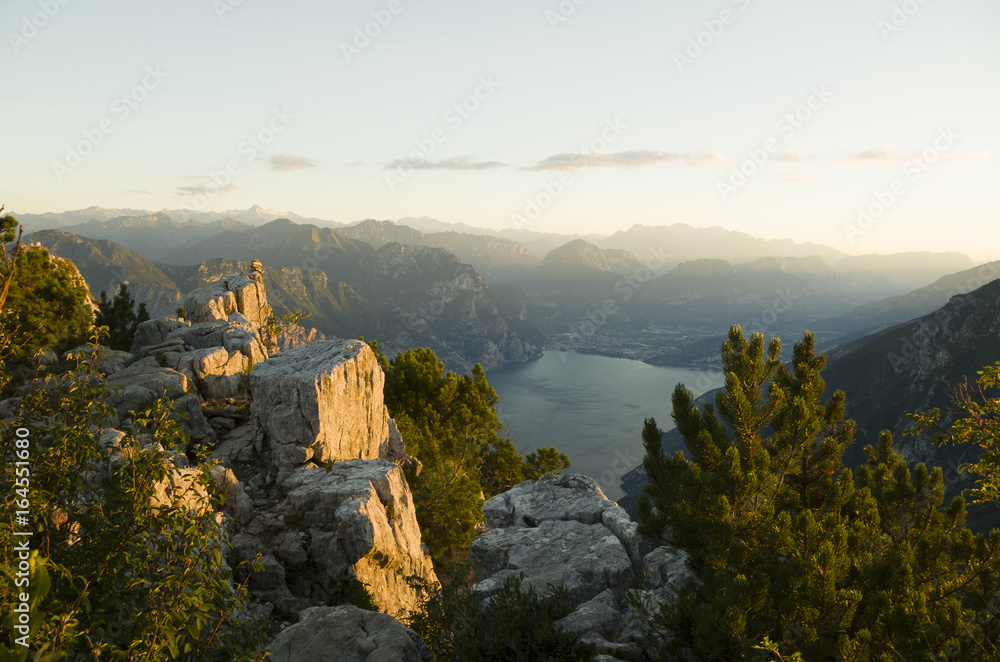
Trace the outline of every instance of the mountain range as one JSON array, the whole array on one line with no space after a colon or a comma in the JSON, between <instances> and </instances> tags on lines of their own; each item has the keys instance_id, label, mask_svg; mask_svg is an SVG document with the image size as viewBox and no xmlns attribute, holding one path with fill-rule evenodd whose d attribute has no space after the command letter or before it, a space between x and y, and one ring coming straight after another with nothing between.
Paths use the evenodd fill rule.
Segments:
<instances>
[{"instance_id":1,"label":"mountain range","mask_svg":"<svg viewBox=\"0 0 1000 662\"><path fill-rule=\"evenodd\" d=\"M535 355L539 348L564 348L667 364L703 365L717 358L717 344L733 321L747 329L792 337L804 328L815 329L824 348L852 340L934 309L944 294L976 276L972 263L965 255L951 253L850 256L827 246L757 238L744 233L679 224L657 227L637 225L606 238L548 234L530 230L495 231L425 218L405 219L414 226L370 219L336 229L324 221L308 222L294 215L266 220L278 213L257 207L228 213L92 209L25 217L30 223L58 225L78 238L37 232L32 239L74 255L96 292L129 280L135 295L160 315L174 310L193 272L213 269L203 265L243 263L258 259L275 272L276 309L300 309L314 314L307 323L323 334L401 338L414 343L422 339L449 357L449 366L468 367L480 359L493 366ZM477 341L449 336L454 323L468 333L478 322ZM461 305L476 323L456 320L449 311ZM447 299L448 314L427 312ZM466 288L460 298L449 293L460 281ZM486 320L501 325L496 333L485 329ZM545 248L535 251L512 236Z\"/></svg>"}]
</instances>

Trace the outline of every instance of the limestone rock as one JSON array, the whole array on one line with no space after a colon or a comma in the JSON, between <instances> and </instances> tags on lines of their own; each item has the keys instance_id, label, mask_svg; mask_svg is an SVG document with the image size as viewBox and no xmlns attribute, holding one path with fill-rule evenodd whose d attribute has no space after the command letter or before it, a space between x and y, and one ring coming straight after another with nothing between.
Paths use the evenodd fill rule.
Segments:
<instances>
[{"instance_id":1,"label":"limestone rock","mask_svg":"<svg viewBox=\"0 0 1000 662\"><path fill-rule=\"evenodd\" d=\"M272 312L268 304L262 276L257 272L249 275L237 274L230 275L212 284L189 293L184 301L185 317L195 323L206 322L214 320L227 320L232 313L239 313L252 324L259 327L265 325Z\"/></svg>"},{"instance_id":2,"label":"limestone rock","mask_svg":"<svg viewBox=\"0 0 1000 662\"><path fill-rule=\"evenodd\" d=\"M311 459L320 465L334 460L386 458L398 450L399 438L390 439L389 417L383 401L384 376L372 350L362 341L319 341L307 347L292 349L255 366L250 377L251 419L260 438L266 438L272 450L272 466L282 478L297 465Z\"/></svg>"},{"instance_id":3,"label":"limestone rock","mask_svg":"<svg viewBox=\"0 0 1000 662\"><path fill-rule=\"evenodd\" d=\"M248 383L247 372L250 366L250 359L240 351L230 351L220 346L195 350L175 357L175 369L187 375L197 386L198 392L207 400L219 400L236 397L246 392Z\"/></svg>"},{"instance_id":4,"label":"limestone rock","mask_svg":"<svg viewBox=\"0 0 1000 662\"><path fill-rule=\"evenodd\" d=\"M175 414L174 418L180 422L183 431L193 441L205 444L213 444L217 438L214 431L205 418L202 410L200 398L194 394L189 394L174 400L173 405Z\"/></svg>"},{"instance_id":5,"label":"limestone rock","mask_svg":"<svg viewBox=\"0 0 1000 662\"><path fill-rule=\"evenodd\" d=\"M688 554L682 550L665 547L657 547L648 553L644 559L645 572L647 583L650 589L670 588L679 587L696 576L688 565Z\"/></svg>"},{"instance_id":6,"label":"limestone rock","mask_svg":"<svg viewBox=\"0 0 1000 662\"><path fill-rule=\"evenodd\" d=\"M199 323L176 329L167 336L161 345L174 344L182 344L189 349L204 349L222 347L231 352L239 351L256 364L268 359L268 354L255 328L247 324L223 320Z\"/></svg>"},{"instance_id":7,"label":"limestone rock","mask_svg":"<svg viewBox=\"0 0 1000 662\"><path fill-rule=\"evenodd\" d=\"M130 411L138 411L147 407L158 398L165 395L172 398L177 398L194 391L193 385L187 377L173 369L159 366L154 363L140 361L116 373L107 379L111 386L122 387L122 391L111 398L112 402L120 414Z\"/></svg>"},{"instance_id":8,"label":"limestone rock","mask_svg":"<svg viewBox=\"0 0 1000 662\"><path fill-rule=\"evenodd\" d=\"M636 579L629 556L617 537L601 524L584 524L578 521L547 520L532 528L493 529L470 545L470 557L481 564L487 578L475 585L474 590L489 596L499 590L506 578L523 573L525 581L541 594L546 593L548 584L565 586L574 606L590 600L608 588L621 595L635 583Z\"/></svg>"},{"instance_id":9,"label":"limestone rock","mask_svg":"<svg viewBox=\"0 0 1000 662\"><path fill-rule=\"evenodd\" d=\"M430 662L430 654L417 635L389 615L362 610L349 604L335 607L316 607L302 611L299 622L283 630L267 648L272 662L405 662Z\"/></svg>"},{"instance_id":10,"label":"limestone rock","mask_svg":"<svg viewBox=\"0 0 1000 662\"><path fill-rule=\"evenodd\" d=\"M592 478L579 474L552 475L548 474L536 481L526 481L505 492L486 501L482 507L487 524L492 528L523 527L536 527L543 521L576 521L585 524L601 523L604 511L618 506L606 497Z\"/></svg>"},{"instance_id":11,"label":"limestone rock","mask_svg":"<svg viewBox=\"0 0 1000 662\"><path fill-rule=\"evenodd\" d=\"M221 461L223 465L230 468L237 462L249 462L254 457L253 433L251 425L247 424L235 428L224 436L220 443L212 452L210 457Z\"/></svg>"},{"instance_id":12,"label":"limestone rock","mask_svg":"<svg viewBox=\"0 0 1000 662\"><path fill-rule=\"evenodd\" d=\"M603 660L647 660L654 643L647 639L642 618L628 599L636 599L653 611L676 598L675 588L691 576L684 553L663 546L644 556L636 527L623 508L606 499L596 483L589 477L571 474L556 476L550 474L536 481L526 481L484 503L483 512L491 529L470 545L470 557L481 565L481 579L473 589L488 596L498 590L506 578L523 574L523 581L544 594L548 584L565 587L573 610L555 625L591 647ZM639 590L644 576L647 589Z\"/></svg>"},{"instance_id":13,"label":"limestone rock","mask_svg":"<svg viewBox=\"0 0 1000 662\"><path fill-rule=\"evenodd\" d=\"M135 356L128 352L110 349L105 347L96 347L92 344L86 344L63 353L63 360L80 362L88 358L99 350L103 355L98 361L96 366L99 372L106 376L110 376L126 368L135 361Z\"/></svg>"},{"instance_id":14,"label":"limestone rock","mask_svg":"<svg viewBox=\"0 0 1000 662\"><path fill-rule=\"evenodd\" d=\"M136 356L142 356L146 348L163 343L170 333L188 324L177 319L151 319L139 324L133 337L130 353Z\"/></svg>"},{"instance_id":15,"label":"limestone rock","mask_svg":"<svg viewBox=\"0 0 1000 662\"><path fill-rule=\"evenodd\" d=\"M418 606L421 593L409 580L416 577L429 585L438 584L430 558L422 544L412 497L401 468L386 460L351 460L334 464L330 471L320 468L300 468L283 484L288 494L276 511L283 514L285 522L299 522L299 530L306 534L303 545L311 564L319 570L318 582L320 590L328 588L345 575L352 576L366 584L374 602L381 611L401 617Z\"/></svg>"}]
</instances>

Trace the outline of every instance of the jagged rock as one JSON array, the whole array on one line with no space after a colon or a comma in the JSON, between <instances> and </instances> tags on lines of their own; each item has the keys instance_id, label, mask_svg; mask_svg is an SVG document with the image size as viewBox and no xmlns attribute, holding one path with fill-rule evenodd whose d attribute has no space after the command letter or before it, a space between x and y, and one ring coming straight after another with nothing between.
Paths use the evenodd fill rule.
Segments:
<instances>
[{"instance_id":1,"label":"jagged rock","mask_svg":"<svg viewBox=\"0 0 1000 662\"><path fill-rule=\"evenodd\" d=\"M196 385L200 394L207 400L219 400L235 397L246 393L249 380L247 372L250 366L250 359L240 351L228 351L224 346L194 350L173 358L175 369L189 376ZM167 359L169 364L172 359Z\"/></svg>"},{"instance_id":2,"label":"jagged rock","mask_svg":"<svg viewBox=\"0 0 1000 662\"><path fill-rule=\"evenodd\" d=\"M235 462L249 462L253 458L255 451L253 443L254 437L251 425L246 424L236 428L224 436L221 442L212 452L210 457L221 461L224 466L231 468Z\"/></svg>"},{"instance_id":3,"label":"jagged rock","mask_svg":"<svg viewBox=\"0 0 1000 662\"><path fill-rule=\"evenodd\" d=\"M576 521L585 524L602 523L604 511L618 506L605 496L596 482L592 478L579 474L552 475L548 474L536 481L526 481L505 492L486 501L481 508L487 523L492 528L527 527L538 526L541 521Z\"/></svg>"},{"instance_id":4,"label":"jagged rock","mask_svg":"<svg viewBox=\"0 0 1000 662\"><path fill-rule=\"evenodd\" d=\"M296 348L255 366L250 376L251 418L260 440L266 439L270 447L272 467L281 481L294 467L311 459L318 464L353 458L367 459L392 457L398 450L399 439L390 437L388 413L383 403L384 376L372 350L362 341L339 340L318 342L306 347Z\"/></svg>"},{"instance_id":5,"label":"jagged rock","mask_svg":"<svg viewBox=\"0 0 1000 662\"><path fill-rule=\"evenodd\" d=\"M88 344L71 349L63 354L63 361L74 361L78 363L87 358L99 350L103 355L98 361L96 366L98 371L105 376L110 376L126 368L135 361L135 356L128 352L110 349L105 347L97 347L92 344Z\"/></svg>"},{"instance_id":6,"label":"jagged rock","mask_svg":"<svg viewBox=\"0 0 1000 662\"><path fill-rule=\"evenodd\" d=\"M580 637L589 632L595 632L603 637L608 637L620 629L622 617L617 598L613 590L607 589L595 597L577 607L573 612L556 622L557 627L575 636Z\"/></svg>"},{"instance_id":7,"label":"jagged rock","mask_svg":"<svg viewBox=\"0 0 1000 662\"><path fill-rule=\"evenodd\" d=\"M573 474L558 476L550 474L536 481L527 481L487 501L482 508L489 527L493 527L470 545L470 557L481 564L481 579L473 590L488 596L500 588L507 577L521 575L538 593L545 593L547 584L566 587L573 611L555 624L600 654L596 660L642 659L654 646L646 637L643 620L629 599L656 610L676 598L675 588L692 575L686 564L686 554L664 546L643 557L636 526L621 507L607 499L592 478ZM647 589L638 590L644 575Z\"/></svg>"},{"instance_id":8,"label":"jagged rock","mask_svg":"<svg viewBox=\"0 0 1000 662\"><path fill-rule=\"evenodd\" d=\"M682 550L665 547L657 547L648 553L644 559L645 574L648 587L654 589L679 587L687 581L695 576L688 564L689 556Z\"/></svg>"},{"instance_id":9,"label":"jagged rock","mask_svg":"<svg viewBox=\"0 0 1000 662\"><path fill-rule=\"evenodd\" d=\"M195 323L206 322L214 320L226 320L234 313L239 313L250 323L259 327L266 325L271 313L263 283L262 275L257 272L248 275L238 274L229 275L217 282L189 293L184 301L185 317Z\"/></svg>"},{"instance_id":10,"label":"jagged rock","mask_svg":"<svg viewBox=\"0 0 1000 662\"><path fill-rule=\"evenodd\" d=\"M193 385L185 375L175 370L157 365L154 360L149 359L139 361L109 377L108 382L111 386L123 387L123 391L114 395L110 400L121 415L128 411L139 411L149 406L159 397L179 398L195 390Z\"/></svg>"},{"instance_id":11,"label":"jagged rock","mask_svg":"<svg viewBox=\"0 0 1000 662\"><path fill-rule=\"evenodd\" d=\"M232 539L232 546L236 561L236 577L240 582L249 575L248 588L255 597L270 603L284 612L292 613L302 608L302 601L293 596L286 583L285 568L256 536L238 532ZM250 565L256 561L264 567L261 571L253 570Z\"/></svg>"},{"instance_id":12,"label":"jagged rock","mask_svg":"<svg viewBox=\"0 0 1000 662\"><path fill-rule=\"evenodd\" d=\"M199 323L176 329L165 338L161 346L181 343L189 349L204 349L222 347L231 352L239 351L256 364L267 360L268 354L256 329L251 325L223 320ZM147 347L146 352L151 351Z\"/></svg>"},{"instance_id":13,"label":"jagged rock","mask_svg":"<svg viewBox=\"0 0 1000 662\"><path fill-rule=\"evenodd\" d=\"M129 351L136 356L142 356L146 348L163 343L171 332L189 324L178 319L150 319L139 324L133 337L133 341Z\"/></svg>"},{"instance_id":14,"label":"jagged rock","mask_svg":"<svg viewBox=\"0 0 1000 662\"><path fill-rule=\"evenodd\" d=\"M205 418L202 410L200 398L194 394L189 394L177 399L173 403L175 418L181 425L183 431L193 441L205 444L213 444L217 438L214 431Z\"/></svg>"},{"instance_id":15,"label":"jagged rock","mask_svg":"<svg viewBox=\"0 0 1000 662\"><path fill-rule=\"evenodd\" d=\"M499 590L507 578L523 573L524 581L541 594L548 593L547 585L561 585L566 588L572 605L576 606L593 598L607 588L621 595L635 584L636 578L630 559L620 541L602 524L584 524L578 521L563 521L547 520L532 528L517 527L491 530L470 545L470 557L481 564L486 578L475 585L473 590L488 596Z\"/></svg>"},{"instance_id":16,"label":"jagged rock","mask_svg":"<svg viewBox=\"0 0 1000 662\"><path fill-rule=\"evenodd\" d=\"M242 525L246 523L253 517L253 503L231 469L226 468L221 471L213 471L213 478L224 487L225 492L223 504L223 511Z\"/></svg>"},{"instance_id":17,"label":"jagged rock","mask_svg":"<svg viewBox=\"0 0 1000 662\"><path fill-rule=\"evenodd\" d=\"M389 615L366 611L350 605L343 605L335 607L318 607L307 609L300 614L300 621L282 631L267 648L272 662L412 662L430 662L430 654L415 632L405 627Z\"/></svg>"},{"instance_id":18,"label":"jagged rock","mask_svg":"<svg viewBox=\"0 0 1000 662\"><path fill-rule=\"evenodd\" d=\"M353 576L368 586L372 599L381 611L401 617L418 607L422 591L411 584L415 577L430 586L438 584L430 558L422 543L411 493L400 467L386 460L351 460L334 464L329 471L321 468L304 468L296 471L283 483L288 494L277 509L287 523L291 522L307 535L303 542L311 564L319 571L316 580L321 593L345 576Z\"/></svg>"}]
</instances>

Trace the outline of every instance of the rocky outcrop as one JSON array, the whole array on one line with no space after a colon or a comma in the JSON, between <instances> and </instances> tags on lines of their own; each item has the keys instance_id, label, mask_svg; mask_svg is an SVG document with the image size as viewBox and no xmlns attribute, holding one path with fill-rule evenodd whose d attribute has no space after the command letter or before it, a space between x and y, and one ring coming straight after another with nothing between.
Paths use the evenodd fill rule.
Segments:
<instances>
[{"instance_id":1,"label":"rocky outcrop","mask_svg":"<svg viewBox=\"0 0 1000 662\"><path fill-rule=\"evenodd\" d=\"M198 289L188 294L184 301L184 309L186 318L195 323L206 322L217 320L228 320L233 313L240 313L252 324L261 327L266 326L272 312L268 303L261 273L253 272L249 274L235 274L227 276L209 286Z\"/></svg>"},{"instance_id":2,"label":"rocky outcrop","mask_svg":"<svg viewBox=\"0 0 1000 662\"><path fill-rule=\"evenodd\" d=\"M298 611L306 607L324 603L325 597L355 580L365 586L373 603L381 611L402 618L418 608L424 589L438 584L429 555L422 544L411 493L399 466L384 460L353 460L335 463L328 471L322 468L299 468L281 485L286 496L260 509L235 543L241 551L241 561L261 552L265 559L265 572L250 576L251 592L275 604L281 611Z\"/></svg>"},{"instance_id":3,"label":"rocky outcrop","mask_svg":"<svg viewBox=\"0 0 1000 662\"><path fill-rule=\"evenodd\" d=\"M373 352L361 341L336 340L319 342L283 353L255 367L250 376L251 414L261 445L271 452L271 466L280 481L296 467L308 461L319 464L348 459L402 458L403 452L397 437L390 435L389 416L383 402L384 375Z\"/></svg>"},{"instance_id":4,"label":"rocky outcrop","mask_svg":"<svg viewBox=\"0 0 1000 662\"><path fill-rule=\"evenodd\" d=\"M136 356L145 356L146 348L161 345L170 333L190 324L176 318L158 318L148 320L139 324L133 337L133 341L129 351Z\"/></svg>"},{"instance_id":5,"label":"rocky outcrop","mask_svg":"<svg viewBox=\"0 0 1000 662\"><path fill-rule=\"evenodd\" d=\"M97 371L106 376L111 376L130 366L135 360L135 356L128 352L109 349L88 344L69 350L63 354L63 361L71 361L77 364L91 358L96 351L98 355L96 365Z\"/></svg>"},{"instance_id":6,"label":"rocky outcrop","mask_svg":"<svg viewBox=\"0 0 1000 662\"><path fill-rule=\"evenodd\" d=\"M367 611L348 605L334 607L315 607L302 612L300 621L281 632L267 648L272 662L327 662L335 660L339 662L430 662L430 653L415 633L388 615Z\"/></svg>"},{"instance_id":7,"label":"rocky outcrop","mask_svg":"<svg viewBox=\"0 0 1000 662\"><path fill-rule=\"evenodd\" d=\"M608 659L644 659L651 646L644 634L643 622L629 600L655 608L675 598L674 588L690 578L684 553L661 547L644 556L635 525L621 507L607 499L593 479L577 474L557 476L550 474L536 481L528 481L483 503L483 513L490 529L470 545L470 557L481 565L481 577L472 589L488 597L500 589L506 578L522 576L522 585L529 585L540 594L546 594L552 585L565 587L572 610L556 626L572 634Z\"/></svg>"}]
</instances>

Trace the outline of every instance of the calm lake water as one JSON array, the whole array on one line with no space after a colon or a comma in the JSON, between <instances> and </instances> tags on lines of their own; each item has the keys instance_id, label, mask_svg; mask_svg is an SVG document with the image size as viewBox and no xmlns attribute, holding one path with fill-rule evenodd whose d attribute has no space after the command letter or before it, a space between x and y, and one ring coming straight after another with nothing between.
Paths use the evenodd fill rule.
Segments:
<instances>
[{"instance_id":1,"label":"calm lake water","mask_svg":"<svg viewBox=\"0 0 1000 662\"><path fill-rule=\"evenodd\" d=\"M498 410L501 420L508 424L518 449L526 452L542 446L553 446L568 455L572 464L570 471L592 476L611 500L618 500L622 495L619 482L622 475L641 463L643 455L641 432L644 418L653 416L663 430L672 428L670 397L676 384L683 383L697 395L723 385L722 375L685 368L653 366L638 361L547 350L541 359L488 372L487 379L499 395Z\"/></svg>"}]
</instances>

